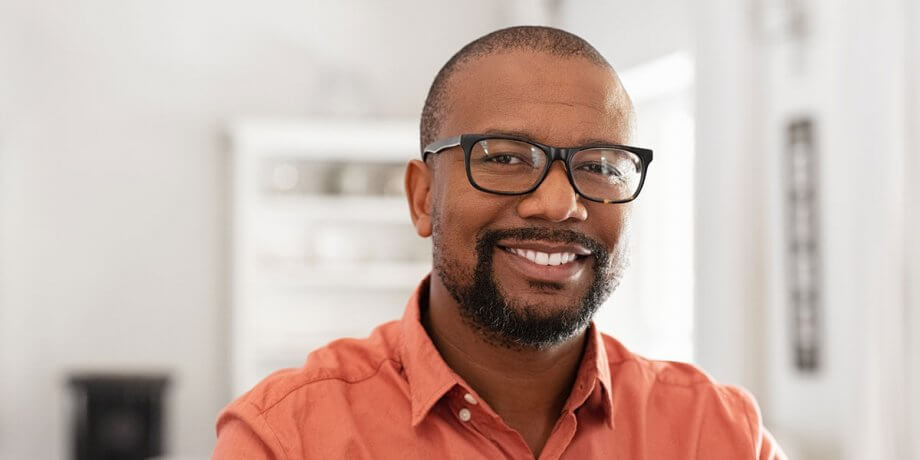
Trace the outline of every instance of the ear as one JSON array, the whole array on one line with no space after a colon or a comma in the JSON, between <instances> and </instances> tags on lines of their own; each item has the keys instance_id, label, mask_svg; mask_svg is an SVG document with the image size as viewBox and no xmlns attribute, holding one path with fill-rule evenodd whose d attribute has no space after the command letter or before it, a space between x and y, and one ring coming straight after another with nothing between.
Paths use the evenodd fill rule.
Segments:
<instances>
[{"instance_id":1,"label":"ear","mask_svg":"<svg viewBox=\"0 0 920 460\"><path fill-rule=\"evenodd\" d=\"M431 200L431 194L432 172L426 163L416 159L409 162L406 169L405 178L405 186L411 217L418 234L423 237L428 237L432 235Z\"/></svg>"}]
</instances>

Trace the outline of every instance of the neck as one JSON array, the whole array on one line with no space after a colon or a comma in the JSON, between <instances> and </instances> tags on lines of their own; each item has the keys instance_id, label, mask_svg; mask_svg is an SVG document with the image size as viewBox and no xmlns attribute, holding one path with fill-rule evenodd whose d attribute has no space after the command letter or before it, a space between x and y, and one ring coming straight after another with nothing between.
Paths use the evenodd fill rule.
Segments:
<instances>
[{"instance_id":1,"label":"neck","mask_svg":"<svg viewBox=\"0 0 920 460\"><path fill-rule=\"evenodd\" d=\"M576 377L586 341L585 331L564 342L538 349L519 347L507 347L490 340L468 325L460 313L458 304L449 293L437 275L432 273L427 313L423 317L424 325L445 362L472 387L507 424L521 433L534 452L538 454L553 428L564 406Z\"/></svg>"}]
</instances>

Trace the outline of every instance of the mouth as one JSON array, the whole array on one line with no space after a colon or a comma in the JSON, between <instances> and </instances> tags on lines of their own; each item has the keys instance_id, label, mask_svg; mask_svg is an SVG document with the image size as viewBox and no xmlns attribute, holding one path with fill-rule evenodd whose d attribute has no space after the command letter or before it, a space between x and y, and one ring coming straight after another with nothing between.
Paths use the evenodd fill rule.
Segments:
<instances>
[{"instance_id":1,"label":"mouth","mask_svg":"<svg viewBox=\"0 0 920 460\"><path fill-rule=\"evenodd\" d=\"M503 254L510 267L524 277L534 281L557 283L565 283L575 281L583 272L588 260L591 256L591 251L579 245L554 243L543 241L507 241L498 243L499 254Z\"/></svg>"}]
</instances>

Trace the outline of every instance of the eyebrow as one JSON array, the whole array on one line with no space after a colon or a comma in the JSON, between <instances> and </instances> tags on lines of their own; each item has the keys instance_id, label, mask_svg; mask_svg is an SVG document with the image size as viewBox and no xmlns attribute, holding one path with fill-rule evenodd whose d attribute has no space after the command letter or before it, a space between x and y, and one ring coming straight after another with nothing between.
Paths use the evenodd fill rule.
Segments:
<instances>
[{"instance_id":1,"label":"eyebrow","mask_svg":"<svg viewBox=\"0 0 920 460\"><path fill-rule=\"evenodd\" d=\"M497 129L491 129L483 132L482 134L491 135L502 135L522 138L536 142L543 143L529 133L521 131ZM592 138L584 140L577 145L579 146L602 145L620 145L619 143L608 140Z\"/></svg>"}]
</instances>

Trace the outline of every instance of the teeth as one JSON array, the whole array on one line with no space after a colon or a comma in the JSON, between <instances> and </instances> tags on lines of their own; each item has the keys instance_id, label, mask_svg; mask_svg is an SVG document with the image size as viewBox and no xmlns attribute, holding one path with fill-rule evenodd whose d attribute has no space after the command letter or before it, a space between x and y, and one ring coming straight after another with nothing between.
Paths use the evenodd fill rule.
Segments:
<instances>
[{"instance_id":1,"label":"teeth","mask_svg":"<svg viewBox=\"0 0 920 460\"><path fill-rule=\"evenodd\" d=\"M552 253L550 254L538 251L509 248L509 251L517 255L525 258L534 263L541 265L554 266L564 264L575 260L577 256L573 253L564 252L560 253Z\"/></svg>"}]
</instances>

